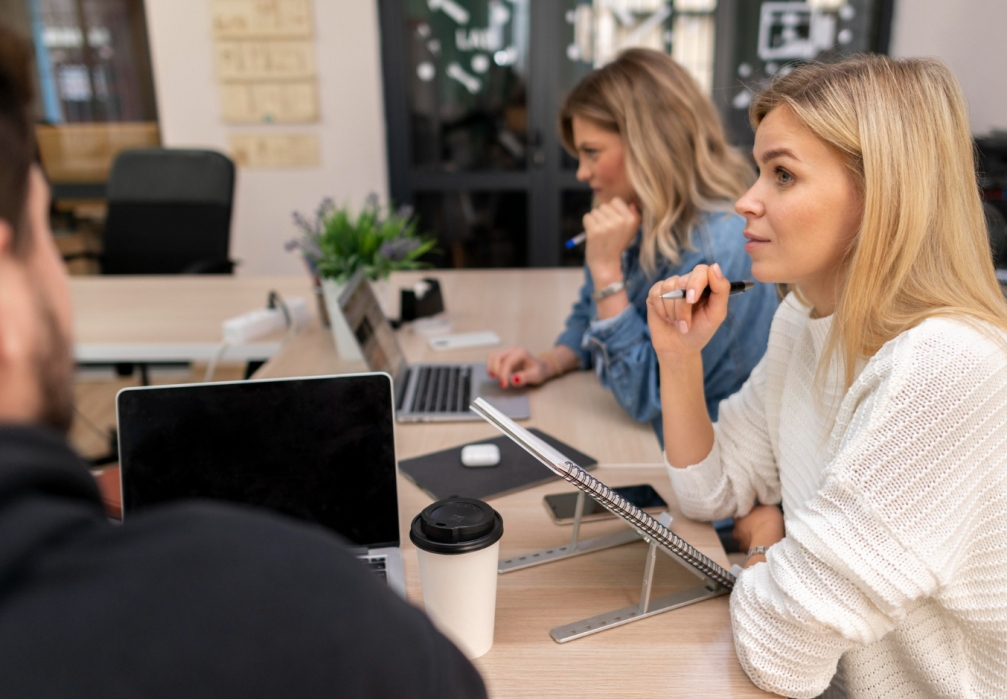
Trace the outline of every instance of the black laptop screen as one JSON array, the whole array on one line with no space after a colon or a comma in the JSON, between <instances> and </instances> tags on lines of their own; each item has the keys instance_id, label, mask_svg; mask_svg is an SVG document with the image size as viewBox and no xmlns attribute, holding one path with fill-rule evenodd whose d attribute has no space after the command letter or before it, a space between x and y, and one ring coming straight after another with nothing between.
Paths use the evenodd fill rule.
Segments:
<instances>
[{"instance_id":1,"label":"black laptop screen","mask_svg":"<svg viewBox=\"0 0 1007 699\"><path fill-rule=\"evenodd\" d=\"M148 506L186 498L211 498L264 507L325 526L360 546L398 545L398 524L391 382L384 373L352 376L122 390L118 402L124 513L128 514Z\"/></svg>"}]
</instances>

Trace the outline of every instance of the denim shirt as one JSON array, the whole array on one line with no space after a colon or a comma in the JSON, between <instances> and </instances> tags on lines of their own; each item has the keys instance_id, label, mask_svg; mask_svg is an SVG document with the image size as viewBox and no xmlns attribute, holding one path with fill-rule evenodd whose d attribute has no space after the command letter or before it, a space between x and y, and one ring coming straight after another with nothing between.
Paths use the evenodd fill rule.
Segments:
<instances>
[{"instance_id":1,"label":"denim shirt","mask_svg":"<svg viewBox=\"0 0 1007 699\"><path fill-rule=\"evenodd\" d=\"M693 250L682 250L681 264L673 265L659 255L655 275L648 277L640 265L640 235L622 255L622 269L631 305L612 318L598 321L596 304L591 296L594 288L590 272L585 266L585 282L566 322L566 328L555 343L569 348L577 355L581 369L594 368L600 379L630 416L638 422L650 422L663 446L663 432L659 382L659 366L647 323L647 296L655 281L690 272L696 265L719 263L724 274L730 280L751 280L751 259L744 250L744 219L737 215L725 213L703 213L692 234ZM706 403L711 420L717 420L719 402L739 390L766 350L771 322L778 303L777 291L773 285L757 283L751 291L730 297L726 319L702 351Z\"/></svg>"}]
</instances>

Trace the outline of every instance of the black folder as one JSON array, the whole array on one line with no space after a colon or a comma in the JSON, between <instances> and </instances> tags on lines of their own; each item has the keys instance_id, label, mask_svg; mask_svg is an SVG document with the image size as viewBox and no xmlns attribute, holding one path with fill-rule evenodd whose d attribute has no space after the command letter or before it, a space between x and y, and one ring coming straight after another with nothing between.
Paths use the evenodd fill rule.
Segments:
<instances>
[{"instance_id":1,"label":"black folder","mask_svg":"<svg viewBox=\"0 0 1007 699\"><path fill-rule=\"evenodd\" d=\"M464 467L461 462L461 451L464 445L398 462L400 471L420 488L436 500L457 496L485 500L533 487L542 483L561 479L507 436L472 443L497 445L501 455L500 463L493 467ZM584 469L589 470L596 466L597 460L532 427L530 431Z\"/></svg>"}]
</instances>

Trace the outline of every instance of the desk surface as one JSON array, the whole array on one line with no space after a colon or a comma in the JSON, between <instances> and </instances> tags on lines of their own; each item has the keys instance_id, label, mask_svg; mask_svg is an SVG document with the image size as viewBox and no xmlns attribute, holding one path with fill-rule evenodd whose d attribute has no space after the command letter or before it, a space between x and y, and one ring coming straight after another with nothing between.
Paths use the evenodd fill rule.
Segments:
<instances>
[{"instance_id":1,"label":"desk surface","mask_svg":"<svg viewBox=\"0 0 1007 699\"><path fill-rule=\"evenodd\" d=\"M224 275L172 276L114 276L74 277L69 280L75 316L75 356L82 362L206 361L215 355L222 340L222 322L226 319L253 310L265 307L269 291L275 290L285 297L303 297L312 309L314 305L310 283L306 277L239 277ZM282 337L272 337L229 349L225 358L234 360L269 359L279 348Z\"/></svg>"},{"instance_id":2,"label":"desk surface","mask_svg":"<svg viewBox=\"0 0 1007 699\"><path fill-rule=\"evenodd\" d=\"M647 547L641 542L500 576L494 647L476 662L494 697L683 697L766 697L746 678L734 654L727 597L713 599L564 644L557 644L549 637L549 629L638 602ZM632 422L591 372L575 372L530 392L532 418L523 424L538 427L600 460L596 476L611 486L651 482L669 504L675 520L671 529L725 567L728 561L711 526L681 517L651 427ZM536 352L550 347L562 327L583 277L580 270L437 271L455 332L494 330L506 345L521 344ZM568 543L572 528L553 525L541 501L545 494L573 490L560 480L490 501L505 519L501 555L508 556ZM300 333L258 372L256 379L362 371L362 363L339 360L330 334L315 326ZM402 459L499 434L487 424L479 423L399 424L396 435L398 456ZM400 519L409 598L420 605L422 598L416 555L407 535L408 522L431 500L411 482L399 476ZM436 353L428 349L424 338L400 330L399 339L410 361L481 360L492 347ZM658 554L654 597L696 585L697 578L666 556ZM592 537L618 531L625 525L611 521L585 524L581 536ZM408 285L422 274L393 275L392 288Z\"/></svg>"}]
</instances>

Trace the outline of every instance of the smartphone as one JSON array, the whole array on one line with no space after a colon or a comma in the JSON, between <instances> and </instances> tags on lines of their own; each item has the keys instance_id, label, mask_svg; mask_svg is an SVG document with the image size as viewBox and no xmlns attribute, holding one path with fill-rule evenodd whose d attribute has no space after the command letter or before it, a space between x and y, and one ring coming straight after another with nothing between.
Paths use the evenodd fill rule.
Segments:
<instances>
[{"instance_id":1,"label":"smartphone","mask_svg":"<svg viewBox=\"0 0 1007 699\"><path fill-rule=\"evenodd\" d=\"M614 488L614 491L637 507L647 512L654 513L661 512L667 508L667 504L650 484ZM578 492L558 494L546 495L544 501L547 510L556 524L572 524L574 517ZM590 496L586 497L581 521L595 521L615 517L611 513Z\"/></svg>"}]
</instances>

